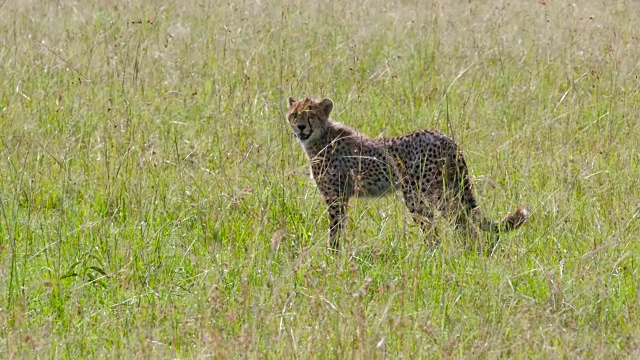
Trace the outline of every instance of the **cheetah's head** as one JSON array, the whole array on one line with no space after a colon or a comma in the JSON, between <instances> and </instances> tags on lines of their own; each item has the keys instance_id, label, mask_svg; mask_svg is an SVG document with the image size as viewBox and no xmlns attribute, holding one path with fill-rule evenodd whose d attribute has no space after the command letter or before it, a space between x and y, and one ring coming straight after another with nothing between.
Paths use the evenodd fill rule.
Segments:
<instances>
[{"instance_id":1,"label":"cheetah's head","mask_svg":"<svg viewBox=\"0 0 640 360\"><path fill-rule=\"evenodd\" d=\"M294 134L295 134L302 143L309 143L321 137L326 131L329 125L328 121L333 105L331 99L326 99L319 101L309 98L302 99L297 101L291 97L288 100L289 108L287 114L287 118Z\"/></svg>"}]
</instances>

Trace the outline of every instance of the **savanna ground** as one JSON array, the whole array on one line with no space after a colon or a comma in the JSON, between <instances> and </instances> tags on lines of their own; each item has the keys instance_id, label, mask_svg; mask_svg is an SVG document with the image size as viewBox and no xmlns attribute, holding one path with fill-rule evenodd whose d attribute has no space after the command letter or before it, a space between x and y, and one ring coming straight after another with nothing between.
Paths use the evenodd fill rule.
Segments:
<instances>
[{"instance_id":1,"label":"savanna ground","mask_svg":"<svg viewBox=\"0 0 640 360\"><path fill-rule=\"evenodd\" d=\"M32 1L4 0L0 12L0 358L168 357L369 358L500 358L636 358L640 356L640 227L639 78L640 48L637 1L465 1L290 1L198 2ZM531 221L521 230L501 237L496 249L481 251L482 244L443 226L440 246L427 247L399 197L352 201L343 253L326 251L327 223L324 204L308 174L307 161L284 120L287 96L331 97L335 101L334 117L372 136L398 135L420 128L436 128L450 135L465 149L479 203L488 217L497 219L524 203L532 212Z\"/></svg>"}]
</instances>

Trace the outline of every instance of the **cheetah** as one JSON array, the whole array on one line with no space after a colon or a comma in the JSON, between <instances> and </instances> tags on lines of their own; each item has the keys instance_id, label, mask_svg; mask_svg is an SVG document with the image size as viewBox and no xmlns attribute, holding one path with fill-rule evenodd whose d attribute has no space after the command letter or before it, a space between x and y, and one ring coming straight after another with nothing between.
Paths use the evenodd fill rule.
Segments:
<instances>
[{"instance_id":1,"label":"cheetah","mask_svg":"<svg viewBox=\"0 0 640 360\"><path fill-rule=\"evenodd\" d=\"M394 137L369 138L353 129L330 118L334 103L329 99L318 101L309 97L298 101L291 97L287 100L289 106L286 116L294 134L303 148L310 162L312 176L328 207L329 227L329 244L332 249L339 249L339 237L345 226L347 205L350 198L380 196L397 189L401 191L405 202L415 222L428 234L436 232L433 226L435 211L451 214L456 225L471 229L469 225L477 216L479 208L473 195L467 167L463 154L452 139L437 131L420 130L404 136ZM524 224L529 216L528 210L521 207L501 221L490 221L480 218L478 226L482 231L497 233L513 230Z\"/></svg>"}]
</instances>

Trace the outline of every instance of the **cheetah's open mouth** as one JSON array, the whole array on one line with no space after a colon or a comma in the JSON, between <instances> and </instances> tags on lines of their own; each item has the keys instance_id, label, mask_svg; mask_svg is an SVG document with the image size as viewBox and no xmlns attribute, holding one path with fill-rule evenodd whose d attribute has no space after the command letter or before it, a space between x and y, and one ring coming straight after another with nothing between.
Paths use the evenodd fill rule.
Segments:
<instances>
[{"instance_id":1,"label":"cheetah's open mouth","mask_svg":"<svg viewBox=\"0 0 640 360\"><path fill-rule=\"evenodd\" d=\"M312 134L309 134L299 133L298 136L300 140L307 140L310 136Z\"/></svg>"}]
</instances>

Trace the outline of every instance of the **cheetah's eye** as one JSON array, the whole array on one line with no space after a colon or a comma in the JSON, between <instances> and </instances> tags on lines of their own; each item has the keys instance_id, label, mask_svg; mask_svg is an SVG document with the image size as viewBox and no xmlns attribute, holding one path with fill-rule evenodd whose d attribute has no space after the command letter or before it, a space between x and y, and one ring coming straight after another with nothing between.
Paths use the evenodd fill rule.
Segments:
<instances>
[{"instance_id":1,"label":"cheetah's eye","mask_svg":"<svg viewBox=\"0 0 640 360\"><path fill-rule=\"evenodd\" d=\"M297 119L297 113L292 113L291 115L292 119L295 119L293 120Z\"/></svg>"}]
</instances>

